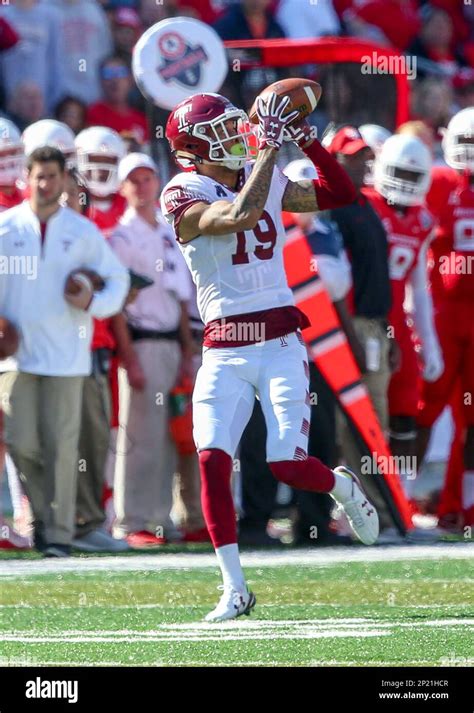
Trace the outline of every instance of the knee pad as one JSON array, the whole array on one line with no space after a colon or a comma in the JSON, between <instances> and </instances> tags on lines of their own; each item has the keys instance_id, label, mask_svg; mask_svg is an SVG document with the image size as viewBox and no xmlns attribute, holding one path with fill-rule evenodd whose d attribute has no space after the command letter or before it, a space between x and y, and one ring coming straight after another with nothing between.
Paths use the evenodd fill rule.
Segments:
<instances>
[{"instance_id":1,"label":"knee pad","mask_svg":"<svg viewBox=\"0 0 474 713\"><path fill-rule=\"evenodd\" d=\"M417 435L417 426L415 418L411 416L405 416L401 415L399 416L390 416L390 437L395 440L402 441L414 441Z\"/></svg>"}]
</instances>

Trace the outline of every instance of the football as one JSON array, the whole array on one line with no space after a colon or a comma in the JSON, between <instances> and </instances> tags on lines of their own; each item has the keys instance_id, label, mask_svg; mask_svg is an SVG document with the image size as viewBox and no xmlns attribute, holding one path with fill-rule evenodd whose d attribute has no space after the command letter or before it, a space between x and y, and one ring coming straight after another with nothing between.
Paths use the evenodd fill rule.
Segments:
<instances>
[{"instance_id":1,"label":"football","mask_svg":"<svg viewBox=\"0 0 474 713\"><path fill-rule=\"evenodd\" d=\"M290 103L288 107L288 113L295 110L299 112L299 120L312 113L316 107L321 96L322 90L321 86L316 82L308 79L300 78L291 78L277 81L264 89L259 96L264 98L269 94L273 92L280 96L288 95L290 98ZM251 123L258 124L258 118L256 110L256 99L249 112L249 119Z\"/></svg>"},{"instance_id":2,"label":"football","mask_svg":"<svg viewBox=\"0 0 474 713\"><path fill-rule=\"evenodd\" d=\"M19 336L18 332L12 323L7 319L3 317L0 317L0 359L5 359L13 355L18 350L19 344Z\"/></svg>"},{"instance_id":3,"label":"football","mask_svg":"<svg viewBox=\"0 0 474 713\"><path fill-rule=\"evenodd\" d=\"M81 268L72 272L71 272L67 278L64 291L66 295L73 295L79 293L83 284L87 285L91 291L101 291L105 285L103 278L96 272L87 268Z\"/></svg>"}]
</instances>

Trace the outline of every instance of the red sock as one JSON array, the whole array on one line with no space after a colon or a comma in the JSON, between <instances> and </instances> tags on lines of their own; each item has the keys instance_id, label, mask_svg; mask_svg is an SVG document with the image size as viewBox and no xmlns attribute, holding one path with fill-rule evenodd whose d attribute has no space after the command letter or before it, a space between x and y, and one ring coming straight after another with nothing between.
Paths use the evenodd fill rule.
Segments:
<instances>
[{"instance_id":1,"label":"red sock","mask_svg":"<svg viewBox=\"0 0 474 713\"><path fill-rule=\"evenodd\" d=\"M333 489L335 482L335 476L331 469L322 463L319 459L310 456L305 460L285 461L273 462L267 463L276 479L285 483L291 487L298 489L323 493L328 493Z\"/></svg>"},{"instance_id":2,"label":"red sock","mask_svg":"<svg viewBox=\"0 0 474 713\"><path fill-rule=\"evenodd\" d=\"M237 543L236 519L231 489L231 481L232 461L231 456L219 449L207 449L199 452L199 463L201 479L201 501L204 518L213 544L216 549L225 545Z\"/></svg>"}]
</instances>

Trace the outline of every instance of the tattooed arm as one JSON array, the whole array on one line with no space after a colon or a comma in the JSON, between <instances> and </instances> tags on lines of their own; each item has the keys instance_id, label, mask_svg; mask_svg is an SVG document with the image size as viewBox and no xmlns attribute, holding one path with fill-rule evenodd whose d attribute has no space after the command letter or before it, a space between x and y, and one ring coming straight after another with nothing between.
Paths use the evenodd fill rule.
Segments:
<instances>
[{"instance_id":1,"label":"tattooed arm","mask_svg":"<svg viewBox=\"0 0 474 713\"><path fill-rule=\"evenodd\" d=\"M296 182L288 181L284 194L282 204L282 210L297 213L315 212L319 210L315 188L313 180L307 179Z\"/></svg>"},{"instance_id":2,"label":"tattooed arm","mask_svg":"<svg viewBox=\"0 0 474 713\"><path fill-rule=\"evenodd\" d=\"M260 151L250 176L239 194L233 202L223 200L208 204L203 202L193 203L181 218L179 232L181 243L185 243L202 234L218 236L254 228L262 214L269 192L277 151L272 148L266 148Z\"/></svg>"}]
</instances>

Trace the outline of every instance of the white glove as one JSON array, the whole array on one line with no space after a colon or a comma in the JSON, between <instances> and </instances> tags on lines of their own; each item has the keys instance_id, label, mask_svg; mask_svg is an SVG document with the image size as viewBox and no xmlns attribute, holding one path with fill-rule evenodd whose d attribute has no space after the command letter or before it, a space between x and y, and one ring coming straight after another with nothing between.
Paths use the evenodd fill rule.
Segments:
<instances>
[{"instance_id":1,"label":"white glove","mask_svg":"<svg viewBox=\"0 0 474 713\"><path fill-rule=\"evenodd\" d=\"M436 348L430 348L423 352L424 367L423 372L423 377L426 382L434 382L438 380L444 371L444 361L441 352Z\"/></svg>"},{"instance_id":2,"label":"white glove","mask_svg":"<svg viewBox=\"0 0 474 713\"><path fill-rule=\"evenodd\" d=\"M259 120L258 134L259 140L259 150L270 147L279 150L284 140L283 136L285 127L299 115L298 111L294 111L284 116L284 112L290 102L290 98L286 96L279 98L276 93L271 93L265 101L261 96L257 97L257 113Z\"/></svg>"}]
</instances>

